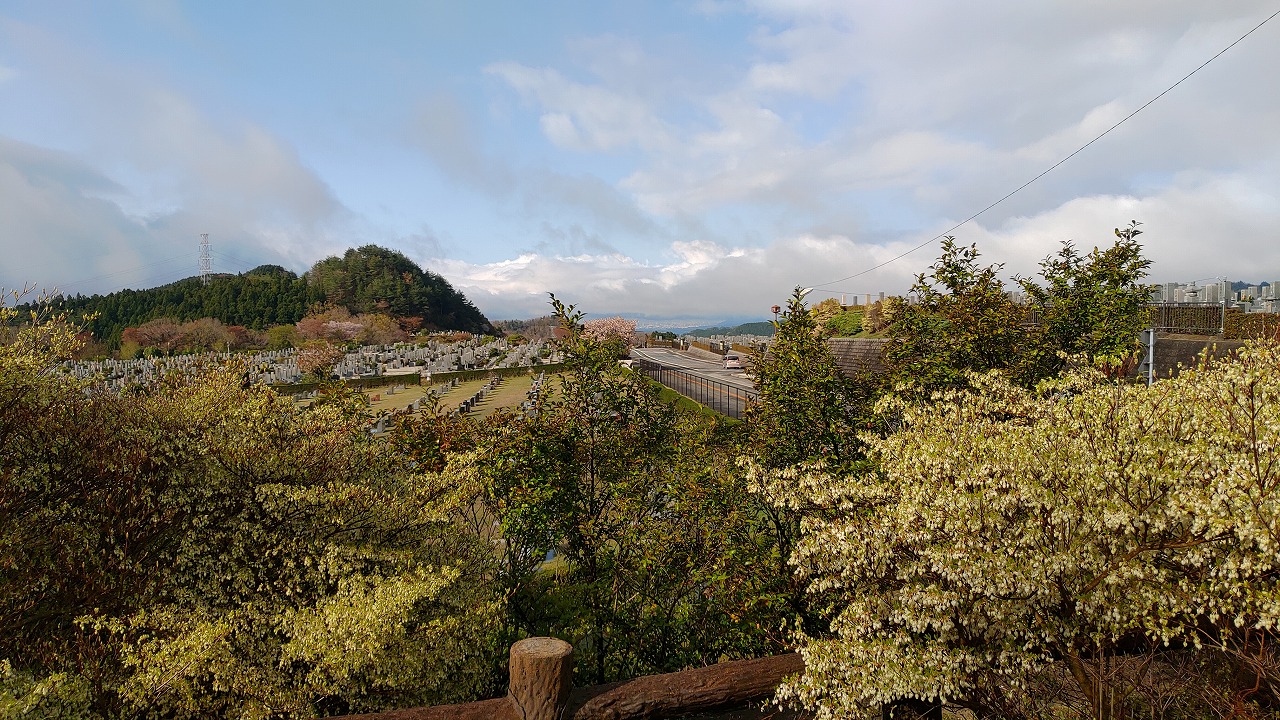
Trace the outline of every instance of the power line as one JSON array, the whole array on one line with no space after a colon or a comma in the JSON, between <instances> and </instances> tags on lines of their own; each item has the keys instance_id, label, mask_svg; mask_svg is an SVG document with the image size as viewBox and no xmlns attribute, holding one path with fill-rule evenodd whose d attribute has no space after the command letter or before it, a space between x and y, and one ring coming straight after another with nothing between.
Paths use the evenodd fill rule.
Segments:
<instances>
[{"instance_id":1,"label":"power line","mask_svg":"<svg viewBox=\"0 0 1280 720\"><path fill-rule=\"evenodd\" d=\"M959 228L981 216L1040 179L1101 139L1141 112L1262 27L1280 14L1280 10L1277 10L1238 38L1171 85L1092 139L1018 187L950 228L888 260L867 269L839 279L815 285L816 288L843 282L869 273L893 263L949 235Z\"/></svg>"},{"instance_id":2,"label":"power line","mask_svg":"<svg viewBox=\"0 0 1280 720\"><path fill-rule=\"evenodd\" d=\"M252 269L259 266L260 264L251 263L219 251L213 251L213 254L221 259L230 261L248 269Z\"/></svg>"},{"instance_id":3,"label":"power line","mask_svg":"<svg viewBox=\"0 0 1280 720\"><path fill-rule=\"evenodd\" d=\"M205 259L201 252L188 252L182 254L169 257L107 273L80 279L67 283L56 283L50 289L65 295L69 289L73 289L97 281L134 273L146 269L171 263L180 260L189 261L193 256L198 258L202 266ZM162 279L180 280L190 276L187 271L175 271L171 270L148 276L141 284L153 283ZM238 264L246 268L251 269L257 265L209 248L210 255ZM21 273L31 272L29 268ZM49 262L46 266L54 264Z\"/></svg>"},{"instance_id":4,"label":"power line","mask_svg":"<svg viewBox=\"0 0 1280 720\"><path fill-rule=\"evenodd\" d=\"M128 274L147 268L172 262L176 260L189 260L193 253L184 253L184 254L163 259L137 266L76 281L55 286L59 291L83 285L92 282L121 275Z\"/></svg>"}]
</instances>

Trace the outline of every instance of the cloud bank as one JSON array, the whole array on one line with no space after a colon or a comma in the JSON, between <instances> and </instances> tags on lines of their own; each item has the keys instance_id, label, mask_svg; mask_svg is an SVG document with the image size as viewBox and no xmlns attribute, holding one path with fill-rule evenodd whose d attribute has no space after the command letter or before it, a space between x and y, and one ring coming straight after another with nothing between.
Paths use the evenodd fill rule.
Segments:
<instances>
[{"instance_id":1,"label":"cloud bank","mask_svg":"<svg viewBox=\"0 0 1280 720\"><path fill-rule=\"evenodd\" d=\"M817 287L814 297L905 292L936 255L936 244L865 274L962 221L1085 144L1234 40L1274 10L1262 0L1220 4L1173 0L1159 6L1084 2L888 4L871 0L758 0L637 9L627 25L602 12L582 13L571 30L516 14L470 18L472 33L438 53L393 27L435 20L428 9L401 9L402 18L347 17L368 27L312 27L325 41L309 44L262 21L262 37L281 37L280 46L244 44L251 29L230 9L190 17L180 11L78 25L38 6L0 23L0 161L0 284L41 283L83 293L157 284L195 273L198 234L212 234L218 270L240 271L266 261L302 270L328 254L369 242L395 247L451 280L493 318L545 314L548 291L596 314L704 322L763 317L796 286ZM1112 241L1111 228L1140 220L1155 280L1191 280L1210 275L1262 282L1279 276L1280 99L1270 69L1280 65L1280 24L1261 29L1138 115L1046 176L954 232L1012 275L1028 275L1066 239L1086 247Z\"/></svg>"}]
</instances>

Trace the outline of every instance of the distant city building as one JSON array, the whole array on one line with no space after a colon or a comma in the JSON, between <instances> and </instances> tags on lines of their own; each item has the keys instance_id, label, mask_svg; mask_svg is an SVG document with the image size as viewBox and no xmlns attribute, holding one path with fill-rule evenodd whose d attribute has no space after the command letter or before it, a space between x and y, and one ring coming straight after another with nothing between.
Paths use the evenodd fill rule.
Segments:
<instances>
[{"instance_id":1,"label":"distant city building","mask_svg":"<svg viewBox=\"0 0 1280 720\"><path fill-rule=\"evenodd\" d=\"M1153 290L1152 297L1153 302L1184 303L1226 304L1247 312L1280 312L1280 280L1258 285L1252 285L1238 291L1234 290L1229 280L1222 279L1210 281L1200 281L1189 283L1168 282L1158 286Z\"/></svg>"},{"instance_id":2,"label":"distant city building","mask_svg":"<svg viewBox=\"0 0 1280 720\"><path fill-rule=\"evenodd\" d=\"M1230 281L1223 279L1212 281L1203 281L1188 283L1169 282L1157 287L1153 294L1153 299L1159 302L1176 303L1221 303L1226 298L1233 297Z\"/></svg>"}]
</instances>

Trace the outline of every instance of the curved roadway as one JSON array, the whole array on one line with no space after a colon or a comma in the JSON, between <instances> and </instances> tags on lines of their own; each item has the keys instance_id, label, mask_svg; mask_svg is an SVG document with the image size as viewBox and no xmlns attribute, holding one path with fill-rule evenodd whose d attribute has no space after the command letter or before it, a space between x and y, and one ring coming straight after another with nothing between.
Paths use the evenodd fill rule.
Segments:
<instances>
[{"instance_id":1,"label":"curved roadway","mask_svg":"<svg viewBox=\"0 0 1280 720\"><path fill-rule=\"evenodd\" d=\"M649 362L662 369L657 373L648 373L653 377L674 390L723 414L739 418L749 401L756 397L754 382L741 370L724 370L721 362L701 359L675 350L663 348L636 348L630 353L634 359Z\"/></svg>"}]
</instances>

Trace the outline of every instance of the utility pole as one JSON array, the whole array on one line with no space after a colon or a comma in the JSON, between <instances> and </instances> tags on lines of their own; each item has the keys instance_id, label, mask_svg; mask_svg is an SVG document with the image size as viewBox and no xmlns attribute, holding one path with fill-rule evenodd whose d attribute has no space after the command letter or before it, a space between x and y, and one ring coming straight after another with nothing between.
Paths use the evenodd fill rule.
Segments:
<instances>
[{"instance_id":1,"label":"utility pole","mask_svg":"<svg viewBox=\"0 0 1280 720\"><path fill-rule=\"evenodd\" d=\"M1150 387L1154 382L1156 375L1154 361L1154 353L1156 341L1156 329L1154 326L1143 331L1146 348L1146 358L1145 365L1147 384Z\"/></svg>"},{"instance_id":2,"label":"utility pole","mask_svg":"<svg viewBox=\"0 0 1280 720\"><path fill-rule=\"evenodd\" d=\"M201 240L200 245L200 277L202 285L206 286L210 283L211 263L209 235L203 232L200 236Z\"/></svg>"}]
</instances>

